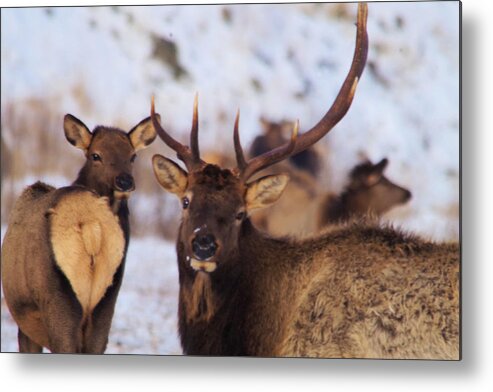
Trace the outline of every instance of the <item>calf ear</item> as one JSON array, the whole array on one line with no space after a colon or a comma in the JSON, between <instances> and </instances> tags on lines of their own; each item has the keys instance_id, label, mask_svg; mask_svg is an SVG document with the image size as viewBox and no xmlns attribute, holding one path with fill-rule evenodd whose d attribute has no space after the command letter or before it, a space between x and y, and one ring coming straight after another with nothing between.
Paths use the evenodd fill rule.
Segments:
<instances>
[{"instance_id":1,"label":"calf ear","mask_svg":"<svg viewBox=\"0 0 493 392\"><path fill-rule=\"evenodd\" d=\"M249 184L248 185L245 198L246 207L247 211L251 211L255 209L265 207L277 201L287 185L289 181L289 176L285 174L279 175L271 175L263 177Z\"/></svg>"},{"instance_id":2,"label":"calf ear","mask_svg":"<svg viewBox=\"0 0 493 392\"><path fill-rule=\"evenodd\" d=\"M64 118L64 131L66 139L73 145L86 153L89 146L92 138L92 134L86 126L78 119L70 114L66 114Z\"/></svg>"},{"instance_id":3,"label":"calf ear","mask_svg":"<svg viewBox=\"0 0 493 392\"><path fill-rule=\"evenodd\" d=\"M145 148L154 141L157 135L154 127L151 120L151 117L147 117L134 127L128 134L135 151L138 151ZM160 115L156 114L159 122L160 120Z\"/></svg>"},{"instance_id":4,"label":"calf ear","mask_svg":"<svg viewBox=\"0 0 493 392\"><path fill-rule=\"evenodd\" d=\"M152 159L154 173L158 182L164 189L181 197L184 195L188 185L188 177L187 173L171 160L160 155L154 155Z\"/></svg>"}]
</instances>

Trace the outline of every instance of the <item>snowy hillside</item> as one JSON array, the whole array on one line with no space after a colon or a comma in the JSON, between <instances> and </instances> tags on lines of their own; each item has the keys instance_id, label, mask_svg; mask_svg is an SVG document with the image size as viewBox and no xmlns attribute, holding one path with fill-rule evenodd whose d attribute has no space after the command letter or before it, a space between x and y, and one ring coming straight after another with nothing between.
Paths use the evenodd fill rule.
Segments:
<instances>
[{"instance_id":1,"label":"snowy hillside","mask_svg":"<svg viewBox=\"0 0 493 392\"><path fill-rule=\"evenodd\" d=\"M53 180L58 185L71 183L83 161L82 156L66 143L62 130L63 114L70 113L84 121L91 129L98 124L118 126L128 130L150 113L150 97L154 94L163 125L181 140L188 140L194 92L199 92L200 138L202 152L214 150L231 154L234 116L238 107L241 111L240 131L244 145L249 145L260 131L260 116L273 120L299 119L301 132L313 126L331 105L351 63L355 37L356 4L287 4L279 5L236 5L2 9L1 29L2 181L2 224L6 223L10 206L5 195L16 197L24 185L35 179ZM325 187L338 192L344 185L349 171L364 155L376 162L385 156L391 161L385 175L414 193L409 205L396 209L385 217L405 229L436 240L458 240L459 225L459 3L443 2L369 3L368 28L370 43L368 63L347 116L318 145L325 154ZM177 202L156 186L149 162L153 152L176 157L159 139L138 160L137 190L131 200L132 216L151 228L152 237L134 238L127 259L128 265L114 320L108 352L180 353L176 327L176 304L177 280L172 245L169 239L175 231ZM16 350L15 333L2 300L2 350Z\"/></svg>"}]
</instances>

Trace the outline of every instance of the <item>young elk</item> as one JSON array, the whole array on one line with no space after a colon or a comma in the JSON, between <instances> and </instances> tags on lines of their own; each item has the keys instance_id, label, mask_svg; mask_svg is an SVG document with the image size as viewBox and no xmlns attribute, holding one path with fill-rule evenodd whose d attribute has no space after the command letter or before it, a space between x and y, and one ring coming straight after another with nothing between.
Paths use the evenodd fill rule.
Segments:
<instances>
[{"instance_id":1,"label":"young elk","mask_svg":"<svg viewBox=\"0 0 493 392\"><path fill-rule=\"evenodd\" d=\"M239 140L238 115L235 122L234 135L237 168L230 170L207 164L199 156L197 105L195 101L190 147L180 144L163 129L154 114L154 102L151 109L151 117L159 135L186 165L187 172L170 160L159 155L153 156L153 166L158 183L181 199L183 215L178 234L177 249L180 288L179 295L179 331L184 354L218 355L350 357L355 358L426 358L459 359L459 250L457 245L440 245L432 244L387 228L361 224L339 229L320 237L303 241L273 239L262 234L251 224L248 215L253 209L274 203L288 182L287 175L273 175L247 182L255 173L311 146L328 132L344 116L350 105L366 61L368 44L366 31L367 5L360 4L358 10L356 49L349 73L333 105L318 124L297 138L297 125L289 143L246 162Z\"/></svg>"},{"instance_id":2,"label":"young elk","mask_svg":"<svg viewBox=\"0 0 493 392\"><path fill-rule=\"evenodd\" d=\"M302 237L316 234L327 228L336 224L345 223L352 219L359 219L367 217L379 217L393 208L408 202L412 193L389 180L382 174L389 161L385 158L375 165L368 161L354 166L349 176L349 183L340 195L320 190L314 178L290 165L282 166L276 165L280 169L285 169L290 176L290 181L279 200L275 205L269 208L260 210L252 215L252 221L256 227L261 229L274 236L280 236L293 235ZM301 204L304 208L298 208Z\"/></svg>"},{"instance_id":3,"label":"young elk","mask_svg":"<svg viewBox=\"0 0 493 392\"><path fill-rule=\"evenodd\" d=\"M135 188L132 170L136 152L146 147L155 139L156 134L150 118L143 120L128 133L118 129L99 126L91 133L83 123L71 115L66 115L64 121L65 136L70 143L84 152L86 161L73 185L57 189L44 183L38 182L26 188L17 201L9 218L9 224L2 248L2 283L6 302L18 327L19 352L42 352L43 346L53 352L86 353L103 353L106 347L116 300L123 277L125 257L129 240L129 215L127 199Z\"/></svg>"}]
</instances>

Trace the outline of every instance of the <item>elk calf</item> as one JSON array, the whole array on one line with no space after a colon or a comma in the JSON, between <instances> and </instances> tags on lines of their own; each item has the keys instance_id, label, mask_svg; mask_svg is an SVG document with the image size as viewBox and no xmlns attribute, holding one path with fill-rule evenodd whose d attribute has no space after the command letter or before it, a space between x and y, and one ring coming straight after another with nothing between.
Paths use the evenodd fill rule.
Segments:
<instances>
[{"instance_id":1,"label":"elk calf","mask_svg":"<svg viewBox=\"0 0 493 392\"><path fill-rule=\"evenodd\" d=\"M231 170L208 164L199 157L197 104L194 105L194 117L189 147L180 144L163 129L154 113L154 101L151 110L151 116L158 134L186 165L186 171L167 158L157 155L153 159L154 172L161 186L181 199L183 210L177 241L177 251L180 287L179 298L179 332L184 353L205 355L296 356L359 358L414 358L459 359L459 245L440 245L426 242L391 229L361 224L335 230L320 237L301 241L272 239L257 231L248 218L250 211L275 203L288 182L287 175L272 175L248 182L255 173L309 147L330 131L348 110L366 61L368 45L366 30L367 6L360 3L358 7L356 50L349 73L333 105L318 124L297 138L297 125L289 143L246 161L240 144L237 115L234 131L234 139L237 167Z\"/></svg>"},{"instance_id":2,"label":"elk calf","mask_svg":"<svg viewBox=\"0 0 493 392\"><path fill-rule=\"evenodd\" d=\"M12 315L18 326L19 352L41 352L44 346L53 352L88 353L103 353L106 347L116 300L123 276L125 258L129 239L129 225L127 199L135 187L132 170L135 153L150 144L156 137L155 131L148 117L127 133L119 129L99 126L91 133L85 125L73 116L66 115L64 121L65 136L69 142L84 152L86 161L72 186L56 189L46 184L38 182L24 190L12 210L2 248L2 283L6 302Z\"/></svg>"}]
</instances>

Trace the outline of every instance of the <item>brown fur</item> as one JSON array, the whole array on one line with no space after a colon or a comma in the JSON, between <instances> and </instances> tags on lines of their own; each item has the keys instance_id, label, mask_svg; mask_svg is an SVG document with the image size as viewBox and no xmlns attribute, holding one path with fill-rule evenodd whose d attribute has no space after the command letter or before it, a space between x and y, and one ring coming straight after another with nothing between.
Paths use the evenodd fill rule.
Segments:
<instances>
[{"instance_id":1,"label":"brown fur","mask_svg":"<svg viewBox=\"0 0 493 392\"><path fill-rule=\"evenodd\" d=\"M319 233L329 226L366 216L380 217L393 208L409 201L411 195L409 191L388 180L382 173L386 164L381 165L388 160L383 160L378 164L374 165L368 161L357 165L352 169L347 186L339 195L321 190L314 177L305 172L296 169L290 164L285 164L275 171L289 173L292 179L277 204L268 209L258 211L252 216L252 220L256 226L274 236L286 236L307 237Z\"/></svg>"},{"instance_id":2,"label":"brown fur","mask_svg":"<svg viewBox=\"0 0 493 392\"><path fill-rule=\"evenodd\" d=\"M113 280L114 270L121 264L124 246L123 234L117 219L112 213L105 198L100 198L92 192L80 187L54 188L42 183L37 183L25 190L16 203L9 220L9 224L2 248L2 283L8 307L23 334L29 337L38 352L43 345L53 351L75 352L84 348L83 330L88 318ZM97 233L84 234L86 224L99 226ZM77 338L70 350L68 342L70 333L75 333ZM70 322L70 313L78 314L77 321Z\"/></svg>"},{"instance_id":3,"label":"brown fur","mask_svg":"<svg viewBox=\"0 0 493 392\"><path fill-rule=\"evenodd\" d=\"M186 193L194 195L184 213L177 244L180 285L179 325L183 351L188 354L217 355L296 356L338 358L404 358L459 359L459 249L457 244L434 244L392 229L363 221L331 228L320 236L300 241L270 238L257 231L247 218L238 223L233 212L244 207L245 200L234 196L244 195L241 181L216 167L187 174L189 183ZM190 244L195 227L206 227L221 245L211 261L217 263L217 268L209 274L194 271L189 263L194 251ZM221 184L224 178L231 180L226 187L214 185L216 180ZM249 183L249 189L256 189Z\"/></svg>"},{"instance_id":4,"label":"brown fur","mask_svg":"<svg viewBox=\"0 0 493 392\"><path fill-rule=\"evenodd\" d=\"M65 136L70 143L83 151L87 159L73 186L57 189L39 182L27 188L19 198L9 218L9 224L2 248L2 283L7 304L18 326L19 351L24 352L41 352L44 346L53 352L88 353L103 353L106 347L117 296L122 282L125 259L129 238L129 225L127 199L134 186L131 173L135 152L145 147L153 141L156 135L149 118L140 122L128 133L116 128L98 126L92 133L79 119L67 114L64 119Z\"/></svg>"},{"instance_id":5,"label":"brown fur","mask_svg":"<svg viewBox=\"0 0 493 392\"><path fill-rule=\"evenodd\" d=\"M198 154L198 117L195 103L190 148L175 141L160 125L154 115L154 101L151 107L153 122L164 142L176 151L190 172L174 170L170 159L154 155L153 166L157 179L164 188L178 195L189 195L182 198L183 214L177 240L177 252L180 287L179 304L179 332L184 353L196 355L297 356L357 358L411 358L460 359L459 324L459 246L426 242L392 229L363 223L334 228L317 237L301 241L271 238L256 230L245 213L249 202L266 193L257 185L262 179L246 183L252 174L308 147L325 134L343 117L349 107L365 64L368 45L366 31L367 5L358 4L358 28L356 49L351 69L333 105L318 124L303 135L295 144L297 127L289 144L246 162L239 141L237 115L234 137L237 168L231 171L203 163ZM203 272L195 268L195 258L213 265L204 291ZM270 181L269 197L263 200L262 207L276 199L270 196L283 191L280 181ZM203 318L206 309L196 312L201 301L214 303L213 314ZM160 175L162 170L173 172L173 176ZM188 185L177 191L177 183Z\"/></svg>"},{"instance_id":6,"label":"brown fur","mask_svg":"<svg viewBox=\"0 0 493 392\"><path fill-rule=\"evenodd\" d=\"M210 276L204 272L198 272L195 279L192 284L192 287L183 291L183 302L186 309L187 321L192 323L199 322L208 322L214 314L216 310L215 301L212 290Z\"/></svg>"}]
</instances>

